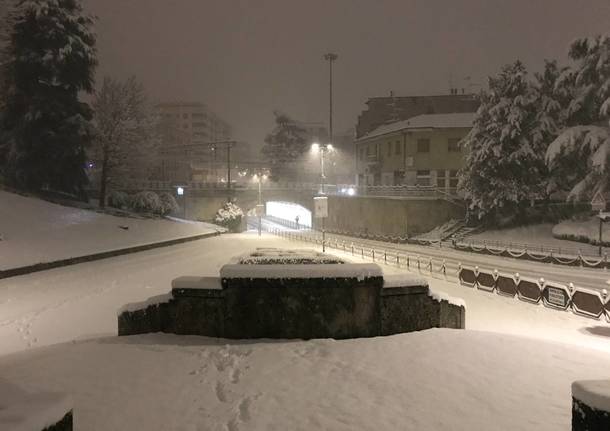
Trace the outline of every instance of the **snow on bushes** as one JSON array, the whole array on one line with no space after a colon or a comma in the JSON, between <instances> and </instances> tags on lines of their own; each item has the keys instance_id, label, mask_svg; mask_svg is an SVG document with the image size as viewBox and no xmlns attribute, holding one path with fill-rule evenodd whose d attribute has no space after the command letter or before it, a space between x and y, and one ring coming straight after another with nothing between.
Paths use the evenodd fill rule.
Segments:
<instances>
[{"instance_id":1,"label":"snow on bushes","mask_svg":"<svg viewBox=\"0 0 610 431\"><path fill-rule=\"evenodd\" d=\"M131 207L134 211L146 213L161 214L162 209L162 205L161 201L159 197L155 192L148 191L144 191L136 194L131 197Z\"/></svg>"},{"instance_id":2,"label":"snow on bushes","mask_svg":"<svg viewBox=\"0 0 610 431\"><path fill-rule=\"evenodd\" d=\"M217 212L214 218L214 223L223 226L227 228L231 231L236 231L239 227L241 223L241 220L244 214L241 208L232 202L226 202Z\"/></svg>"},{"instance_id":3,"label":"snow on bushes","mask_svg":"<svg viewBox=\"0 0 610 431\"><path fill-rule=\"evenodd\" d=\"M118 191L112 191L108 197L108 205L114 208L123 209L127 208L130 203L130 198L128 194L124 192Z\"/></svg>"},{"instance_id":4,"label":"snow on bushes","mask_svg":"<svg viewBox=\"0 0 610 431\"><path fill-rule=\"evenodd\" d=\"M159 194L159 198L161 203L161 215L168 215L174 212L178 211L179 207L173 195L164 191L163 193Z\"/></svg>"}]
</instances>

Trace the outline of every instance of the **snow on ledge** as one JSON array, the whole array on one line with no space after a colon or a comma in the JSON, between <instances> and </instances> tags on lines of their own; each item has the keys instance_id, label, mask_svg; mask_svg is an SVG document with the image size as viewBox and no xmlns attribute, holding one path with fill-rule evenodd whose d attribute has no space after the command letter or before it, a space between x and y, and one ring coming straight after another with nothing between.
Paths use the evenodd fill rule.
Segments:
<instances>
[{"instance_id":1,"label":"snow on ledge","mask_svg":"<svg viewBox=\"0 0 610 431\"><path fill-rule=\"evenodd\" d=\"M247 264L228 264L223 266L220 271L221 278L239 278L258 279L262 278L275 279L308 278L356 278L360 281L370 277L382 277L382 271L379 265L375 264L347 264L321 264L317 265L289 264L253 265Z\"/></svg>"},{"instance_id":2,"label":"snow on ledge","mask_svg":"<svg viewBox=\"0 0 610 431\"><path fill-rule=\"evenodd\" d=\"M117 312L117 316L119 316L125 312L132 312L144 309L151 305L155 305L166 302L174 298L173 297L170 291L169 293L159 295L151 297L144 301L140 302L135 302L126 304L119 308Z\"/></svg>"},{"instance_id":3,"label":"snow on ledge","mask_svg":"<svg viewBox=\"0 0 610 431\"><path fill-rule=\"evenodd\" d=\"M54 425L62 419L67 413L73 409L73 403L70 397L64 394L51 392L29 393L17 386L12 384L5 380L0 379L0 429L4 430L19 431L40 431Z\"/></svg>"},{"instance_id":4,"label":"snow on ledge","mask_svg":"<svg viewBox=\"0 0 610 431\"><path fill-rule=\"evenodd\" d=\"M453 297L443 292L433 291L431 288L427 294L437 302L446 301L450 304L466 308L466 304L464 300L460 298Z\"/></svg>"},{"instance_id":5,"label":"snow on ledge","mask_svg":"<svg viewBox=\"0 0 610 431\"><path fill-rule=\"evenodd\" d=\"M572 396L581 402L594 409L607 412L610 412L610 380L584 380L582 381L576 381L572 383Z\"/></svg>"},{"instance_id":6,"label":"snow on ledge","mask_svg":"<svg viewBox=\"0 0 610 431\"><path fill-rule=\"evenodd\" d=\"M390 275L384 275L384 281L383 288L409 287L419 287L428 286L428 281L424 278L408 274L392 274Z\"/></svg>"},{"instance_id":7,"label":"snow on ledge","mask_svg":"<svg viewBox=\"0 0 610 431\"><path fill-rule=\"evenodd\" d=\"M222 288L221 282L219 277L214 277L186 276L182 276L172 280L171 284L172 288L177 289L202 289L221 290Z\"/></svg>"}]
</instances>

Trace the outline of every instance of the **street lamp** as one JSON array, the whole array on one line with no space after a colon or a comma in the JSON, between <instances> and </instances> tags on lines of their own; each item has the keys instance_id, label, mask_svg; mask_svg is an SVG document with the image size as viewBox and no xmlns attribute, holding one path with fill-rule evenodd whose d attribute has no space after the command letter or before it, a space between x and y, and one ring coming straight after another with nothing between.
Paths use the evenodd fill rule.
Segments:
<instances>
[{"instance_id":1,"label":"street lamp","mask_svg":"<svg viewBox=\"0 0 610 431\"><path fill-rule=\"evenodd\" d=\"M257 207L256 212L258 216L258 235L261 236L262 224L263 205L262 202L262 182L267 179L267 175L260 172L253 176L253 180L258 182L258 203Z\"/></svg>"},{"instance_id":2,"label":"street lamp","mask_svg":"<svg viewBox=\"0 0 610 431\"><path fill-rule=\"evenodd\" d=\"M326 177L325 172L325 154L335 152L334 147L330 144L321 144L314 142L311 146L312 152L320 154L320 185L319 194L325 194L325 181Z\"/></svg>"}]
</instances>

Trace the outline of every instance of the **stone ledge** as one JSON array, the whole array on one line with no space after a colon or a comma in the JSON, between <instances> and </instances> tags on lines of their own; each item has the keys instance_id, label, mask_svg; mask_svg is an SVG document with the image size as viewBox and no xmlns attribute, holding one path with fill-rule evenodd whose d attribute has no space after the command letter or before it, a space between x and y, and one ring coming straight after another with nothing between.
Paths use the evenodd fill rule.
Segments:
<instances>
[{"instance_id":1,"label":"stone ledge","mask_svg":"<svg viewBox=\"0 0 610 431\"><path fill-rule=\"evenodd\" d=\"M577 381L572 384L572 431L605 431L610 430L610 380L589 380L585 381Z\"/></svg>"},{"instance_id":2,"label":"stone ledge","mask_svg":"<svg viewBox=\"0 0 610 431\"><path fill-rule=\"evenodd\" d=\"M164 332L188 335L200 335L227 338L335 338L339 339L388 335L440 327L461 329L465 327L465 307L431 296L428 286L401 286L382 289L383 281L382 277L372 277L361 280L354 278L341 278L267 279L231 278L223 279L223 289L173 288L165 303L143 302L141 308L137 309L137 304L132 304L118 316L119 335L129 335L150 332ZM173 286L193 286L193 282L200 283L200 277L174 280ZM203 280L202 286L215 285L219 280Z\"/></svg>"}]
</instances>

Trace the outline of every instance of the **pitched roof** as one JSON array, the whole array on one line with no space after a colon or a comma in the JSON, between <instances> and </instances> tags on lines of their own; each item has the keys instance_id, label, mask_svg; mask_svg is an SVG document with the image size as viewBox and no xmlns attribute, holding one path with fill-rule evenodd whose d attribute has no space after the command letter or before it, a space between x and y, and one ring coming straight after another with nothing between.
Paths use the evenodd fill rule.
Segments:
<instances>
[{"instance_id":1,"label":"pitched roof","mask_svg":"<svg viewBox=\"0 0 610 431\"><path fill-rule=\"evenodd\" d=\"M433 114L420 115L404 120L380 126L356 140L359 141L368 139L405 130L434 128L432 129L443 128L468 128L472 127L475 114L474 112L469 112L465 113Z\"/></svg>"}]
</instances>

